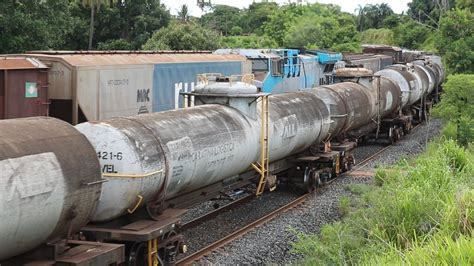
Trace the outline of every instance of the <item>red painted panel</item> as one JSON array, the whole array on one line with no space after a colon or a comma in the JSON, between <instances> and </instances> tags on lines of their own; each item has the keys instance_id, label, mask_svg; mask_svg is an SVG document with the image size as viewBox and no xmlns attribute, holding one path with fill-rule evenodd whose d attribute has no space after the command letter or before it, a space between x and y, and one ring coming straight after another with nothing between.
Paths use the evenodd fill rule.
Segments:
<instances>
[{"instance_id":1,"label":"red painted panel","mask_svg":"<svg viewBox=\"0 0 474 266\"><path fill-rule=\"evenodd\" d=\"M20 69L16 70L9 70L7 73L7 78L4 101L3 101L6 106L6 111L3 118L16 118L36 116L46 116L48 110L47 81L48 75L46 70L42 69Z\"/></svg>"},{"instance_id":2,"label":"red painted panel","mask_svg":"<svg viewBox=\"0 0 474 266\"><path fill-rule=\"evenodd\" d=\"M5 102L4 95L4 79L5 71L0 71L0 119L4 119L4 100Z\"/></svg>"}]
</instances>

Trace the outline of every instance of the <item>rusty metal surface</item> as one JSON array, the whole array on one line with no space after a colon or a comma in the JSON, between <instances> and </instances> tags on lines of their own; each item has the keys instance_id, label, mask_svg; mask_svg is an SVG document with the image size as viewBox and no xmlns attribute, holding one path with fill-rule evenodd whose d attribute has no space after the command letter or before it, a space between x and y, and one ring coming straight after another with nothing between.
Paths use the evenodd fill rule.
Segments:
<instances>
[{"instance_id":1,"label":"rusty metal surface","mask_svg":"<svg viewBox=\"0 0 474 266\"><path fill-rule=\"evenodd\" d=\"M369 69L363 68L342 68L335 70L335 76L344 77L364 77L371 76L373 75L373 71Z\"/></svg>"},{"instance_id":2,"label":"rusty metal surface","mask_svg":"<svg viewBox=\"0 0 474 266\"><path fill-rule=\"evenodd\" d=\"M15 118L38 116L47 116L49 104L48 99L48 74L45 69L31 68L19 68L21 69L0 70L0 119Z\"/></svg>"},{"instance_id":3,"label":"rusty metal surface","mask_svg":"<svg viewBox=\"0 0 474 266\"><path fill-rule=\"evenodd\" d=\"M374 90L369 90L360 84L353 82L345 82L316 88L323 101L331 110L331 118L334 122L331 126L331 136L337 136L344 132L346 132L369 123L375 116L376 98Z\"/></svg>"},{"instance_id":4,"label":"rusty metal surface","mask_svg":"<svg viewBox=\"0 0 474 266\"><path fill-rule=\"evenodd\" d=\"M211 54L213 51L205 50L161 50L157 51L149 50L112 50L108 51L100 50L88 50L84 51L70 50L34 50L32 51L28 51L25 53L42 54L58 55L77 54L83 54L81 55L88 54Z\"/></svg>"},{"instance_id":5,"label":"rusty metal surface","mask_svg":"<svg viewBox=\"0 0 474 266\"><path fill-rule=\"evenodd\" d=\"M245 56L235 55L226 55L204 54L140 54L133 53L129 54L58 54L60 55L52 54L24 54L27 56L38 58L41 60L42 58L49 59L58 59L62 60L71 66L98 66L115 65L152 64L161 63L184 62L198 62L221 61L246 61Z\"/></svg>"},{"instance_id":6,"label":"rusty metal surface","mask_svg":"<svg viewBox=\"0 0 474 266\"><path fill-rule=\"evenodd\" d=\"M401 93L400 89L397 84L392 81L392 80L385 77L380 77L380 116L384 117L399 110L401 103ZM377 80L372 84L372 89L377 90Z\"/></svg>"},{"instance_id":7,"label":"rusty metal surface","mask_svg":"<svg viewBox=\"0 0 474 266\"><path fill-rule=\"evenodd\" d=\"M319 92L315 90L310 90L302 92L298 92L270 95L269 98L269 114L270 122L269 126L270 132L269 151L270 161L278 160L306 149L314 143L318 143L324 139L328 135L330 121L329 116L329 110L318 95ZM262 117L258 113L256 117Z\"/></svg>"},{"instance_id":8,"label":"rusty metal surface","mask_svg":"<svg viewBox=\"0 0 474 266\"><path fill-rule=\"evenodd\" d=\"M35 118L9 119L0 121L0 194L5 196L0 198L0 240L0 260L20 254L34 248L40 244L57 237L64 237L69 232L76 232L87 223L89 217L97 202L101 189L100 185L85 185L89 183L101 180L99 164L94 150L87 139L70 125L58 119L41 117Z\"/></svg>"},{"instance_id":9,"label":"rusty metal surface","mask_svg":"<svg viewBox=\"0 0 474 266\"><path fill-rule=\"evenodd\" d=\"M104 184L102 196L93 220L106 220L120 216L131 206L136 205L136 194L140 194L143 198L143 203L150 202L158 195L161 199L170 198L184 192L194 190L219 181L226 177L237 174L246 169L258 157L258 133L257 124L241 114L235 109L220 105L206 105L193 108L162 112L125 118L116 118L97 123L86 123L76 126L80 131L86 134L98 151L118 153L123 152L122 160L101 158L102 165L113 165L113 172L124 173L144 174L160 170L161 172L140 178L110 177L111 181ZM122 195L117 198L117 191L123 191ZM135 195L127 191L136 191ZM136 158L145 158L140 161Z\"/></svg>"},{"instance_id":10,"label":"rusty metal surface","mask_svg":"<svg viewBox=\"0 0 474 266\"><path fill-rule=\"evenodd\" d=\"M388 66L393 64L393 59L390 55L377 54L367 53L357 54L346 53L344 56L344 60L346 63L346 65L359 66L369 69L375 72Z\"/></svg>"},{"instance_id":11,"label":"rusty metal surface","mask_svg":"<svg viewBox=\"0 0 474 266\"><path fill-rule=\"evenodd\" d=\"M32 58L10 57L0 57L0 70L4 70L23 69L45 69L48 67L45 65L41 62L37 60Z\"/></svg>"},{"instance_id":12,"label":"rusty metal surface","mask_svg":"<svg viewBox=\"0 0 474 266\"><path fill-rule=\"evenodd\" d=\"M10 57L0 57L0 119L29 117L34 116L48 116L48 77L47 68L44 64L37 60L32 58Z\"/></svg>"},{"instance_id":13,"label":"rusty metal surface","mask_svg":"<svg viewBox=\"0 0 474 266\"><path fill-rule=\"evenodd\" d=\"M210 253L232 242L258 227L270 221L279 215L304 203L311 194L306 194L271 212L247 225L220 239L192 254L180 260L175 264L179 265L192 265ZM369 171L362 171L361 169L367 165L371 161L379 157L384 152L388 150L392 145L383 148L373 154L355 165L353 169L341 175L342 176L351 176L368 175L373 173ZM330 184L337 179L333 178L325 184ZM313 158L307 157L308 160Z\"/></svg>"},{"instance_id":14,"label":"rusty metal surface","mask_svg":"<svg viewBox=\"0 0 474 266\"><path fill-rule=\"evenodd\" d=\"M407 64L414 68L414 73L419 82L419 85L421 85L421 89L422 93L421 97L427 93L430 88L430 79L429 74L425 71L424 67L416 64L412 64L411 63Z\"/></svg>"},{"instance_id":15,"label":"rusty metal surface","mask_svg":"<svg viewBox=\"0 0 474 266\"><path fill-rule=\"evenodd\" d=\"M164 210L162 214L156 217L156 220L143 219L130 223L126 217L118 220L107 223L94 224L90 224L80 230L86 232L93 233L97 239L121 241L147 241L159 237L172 230L176 230L180 223L181 217L187 210L183 209L170 209L172 208Z\"/></svg>"},{"instance_id":16,"label":"rusty metal surface","mask_svg":"<svg viewBox=\"0 0 474 266\"><path fill-rule=\"evenodd\" d=\"M93 242L85 241L69 240L68 244L72 246L68 251L61 255L56 259L56 265L80 266L91 265L119 265L125 261L125 246L121 244L116 244Z\"/></svg>"},{"instance_id":17,"label":"rusty metal surface","mask_svg":"<svg viewBox=\"0 0 474 266\"><path fill-rule=\"evenodd\" d=\"M428 63L424 60L416 60L412 63L421 67L426 74L428 78L428 88L427 92L428 94L432 92L437 85L438 80L436 74L437 76L436 71L432 65Z\"/></svg>"},{"instance_id":18,"label":"rusty metal surface","mask_svg":"<svg viewBox=\"0 0 474 266\"><path fill-rule=\"evenodd\" d=\"M408 106L410 101L412 87L415 83L413 75L409 74L404 71L399 69L395 69L390 67L379 71L374 74L385 78L390 79L393 83L397 85L400 91L401 95L401 107L404 108Z\"/></svg>"},{"instance_id":19,"label":"rusty metal surface","mask_svg":"<svg viewBox=\"0 0 474 266\"><path fill-rule=\"evenodd\" d=\"M401 74L408 84L410 89L408 104L410 106L412 105L421 99L422 93L423 93L422 88L421 80L417 74L416 70L414 69L412 65L407 65L397 64L389 67L388 69L391 69L396 71Z\"/></svg>"},{"instance_id":20,"label":"rusty metal surface","mask_svg":"<svg viewBox=\"0 0 474 266\"><path fill-rule=\"evenodd\" d=\"M402 49L398 47L385 45L362 45L364 54L365 53L371 53L388 55L392 57L393 57L394 62L400 62L403 60Z\"/></svg>"},{"instance_id":21,"label":"rusty metal surface","mask_svg":"<svg viewBox=\"0 0 474 266\"><path fill-rule=\"evenodd\" d=\"M251 65L244 56L236 55L217 55L206 53L111 53L57 52L47 53L34 53L22 55L37 58L50 66L49 77L50 86L49 91L49 97L51 101L51 115L65 120L73 124L88 121L102 120L113 117L134 115L178 108L179 96L175 92L180 85L182 90L191 90L196 83L196 73L213 72L218 70L229 75L236 74L249 73Z\"/></svg>"},{"instance_id":22,"label":"rusty metal surface","mask_svg":"<svg viewBox=\"0 0 474 266\"><path fill-rule=\"evenodd\" d=\"M4 71L0 71L0 119L3 119L5 116L5 78L6 74L2 72Z\"/></svg>"},{"instance_id":23,"label":"rusty metal surface","mask_svg":"<svg viewBox=\"0 0 474 266\"><path fill-rule=\"evenodd\" d=\"M100 159L104 173L122 174L118 177L110 176L109 181L103 185L103 192L97 208L93 216L93 221L104 221L118 217L126 213L130 206L143 205L168 199L220 182L227 178L246 171L251 163L257 160L260 152L259 145L259 137L260 121L246 116L233 108L221 105L210 104L191 108L108 120L97 123L85 123L77 126L89 139L98 152L107 156ZM329 128L329 112L315 91L270 96L270 131L272 140L269 144L271 162L299 152L320 141L327 136ZM120 158L110 158L109 154L116 155L120 153ZM138 194L143 200L137 203Z\"/></svg>"}]
</instances>

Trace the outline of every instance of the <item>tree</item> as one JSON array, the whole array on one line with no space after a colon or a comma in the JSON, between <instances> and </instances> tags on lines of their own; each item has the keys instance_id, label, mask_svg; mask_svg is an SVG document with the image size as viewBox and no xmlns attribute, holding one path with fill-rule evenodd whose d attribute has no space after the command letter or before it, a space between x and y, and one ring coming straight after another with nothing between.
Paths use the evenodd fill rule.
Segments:
<instances>
[{"instance_id":1,"label":"tree","mask_svg":"<svg viewBox=\"0 0 474 266\"><path fill-rule=\"evenodd\" d=\"M468 8L472 13L474 10L474 5L473 0L456 0L456 7L462 9Z\"/></svg>"},{"instance_id":2,"label":"tree","mask_svg":"<svg viewBox=\"0 0 474 266\"><path fill-rule=\"evenodd\" d=\"M412 17L416 21L420 23L424 24L436 29L439 27L439 21L443 14L450 10L454 5L455 0L412 0L408 5L409 9L408 10L408 15Z\"/></svg>"},{"instance_id":3,"label":"tree","mask_svg":"<svg viewBox=\"0 0 474 266\"><path fill-rule=\"evenodd\" d=\"M358 31L362 32L365 29L363 28L364 22L363 24L364 16L364 8L363 6L359 4L357 8L353 11L356 13L357 13L357 27Z\"/></svg>"},{"instance_id":4,"label":"tree","mask_svg":"<svg viewBox=\"0 0 474 266\"><path fill-rule=\"evenodd\" d=\"M456 9L446 13L441 19L440 22L439 38L435 44L440 54L443 58L447 68L450 73L474 73L474 22L473 24L474 18L473 13L468 9Z\"/></svg>"},{"instance_id":5,"label":"tree","mask_svg":"<svg viewBox=\"0 0 474 266\"><path fill-rule=\"evenodd\" d=\"M400 23L398 27L394 29L395 35L396 45L406 48L413 49L420 49L421 46L430 35L433 34L430 28L422 24L418 23L412 19L407 17L404 21Z\"/></svg>"},{"instance_id":6,"label":"tree","mask_svg":"<svg viewBox=\"0 0 474 266\"><path fill-rule=\"evenodd\" d=\"M401 20L401 18L400 16L396 14L392 14L384 18L382 22L383 28L392 29L398 26Z\"/></svg>"},{"instance_id":7,"label":"tree","mask_svg":"<svg viewBox=\"0 0 474 266\"><path fill-rule=\"evenodd\" d=\"M265 33L269 38L273 38L279 46L294 47L303 47L312 48L329 49L338 44L352 43L358 41L357 33L354 21L354 17L349 14L341 12L339 6L327 5L317 3L305 6L295 5L288 5L282 7L272 15L269 22L265 23Z\"/></svg>"},{"instance_id":8,"label":"tree","mask_svg":"<svg viewBox=\"0 0 474 266\"><path fill-rule=\"evenodd\" d=\"M270 16L268 21L263 24L263 30L266 35L271 38L276 42L278 46L282 47L285 43L285 38L288 33L288 31L292 25L304 12L306 7L294 4L289 4L276 9Z\"/></svg>"},{"instance_id":9,"label":"tree","mask_svg":"<svg viewBox=\"0 0 474 266\"><path fill-rule=\"evenodd\" d=\"M356 10L358 12L357 27L359 31L362 31L371 28L376 28L376 29L384 27L384 20L391 16L395 15L393 11L386 3L381 3L383 4L379 4L373 5L369 4L363 7L359 6Z\"/></svg>"},{"instance_id":10,"label":"tree","mask_svg":"<svg viewBox=\"0 0 474 266\"><path fill-rule=\"evenodd\" d=\"M94 31L94 26L95 14L98 13L102 4L107 4L112 5L112 4L117 2L117 0L79 0L81 1L83 5L88 6L90 9L90 19L89 36L88 49L92 51L92 46Z\"/></svg>"},{"instance_id":11,"label":"tree","mask_svg":"<svg viewBox=\"0 0 474 266\"><path fill-rule=\"evenodd\" d=\"M148 50L214 50L219 48L220 38L217 32L205 28L193 22L183 23L173 22L167 27L161 29L153 34L151 38L143 45L143 49Z\"/></svg>"},{"instance_id":12,"label":"tree","mask_svg":"<svg viewBox=\"0 0 474 266\"><path fill-rule=\"evenodd\" d=\"M225 5L214 5L211 12L204 15L200 18L200 23L204 26L219 32L226 36L232 32L232 28L239 25L240 19L240 15L241 11L238 8Z\"/></svg>"},{"instance_id":13,"label":"tree","mask_svg":"<svg viewBox=\"0 0 474 266\"><path fill-rule=\"evenodd\" d=\"M303 16L299 18L297 23L293 24L291 28L289 29L285 39L286 46L293 47L300 47L315 48L326 49L330 48L333 44L334 40L334 33L338 24L336 19L332 18L316 16Z\"/></svg>"},{"instance_id":14,"label":"tree","mask_svg":"<svg viewBox=\"0 0 474 266\"><path fill-rule=\"evenodd\" d=\"M263 34L263 25L270 20L270 16L280 7L274 2L254 2L248 6L248 8L243 10L240 19L239 24L242 28L244 33L252 33Z\"/></svg>"},{"instance_id":15,"label":"tree","mask_svg":"<svg viewBox=\"0 0 474 266\"><path fill-rule=\"evenodd\" d=\"M106 5L102 5L100 11L100 16L96 16L95 23L93 47L99 43L105 43L114 40L122 39L131 44L134 49L140 49L143 44L149 39L154 32L168 25L171 18L169 11L159 0L120 0L114 5L110 6ZM85 13L81 16L88 16ZM89 11L83 8L84 11Z\"/></svg>"},{"instance_id":16,"label":"tree","mask_svg":"<svg viewBox=\"0 0 474 266\"><path fill-rule=\"evenodd\" d=\"M120 19L118 20L121 24L120 36L113 37L116 39L123 39L133 44L134 49L140 49L143 44L149 39L154 32L168 25L171 19L171 16L165 5L161 4L161 0L130 0L126 1L123 1L117 5L120 13ZM105 25L101 28L107 27L112 21L109 22L109 24L105 23L99 25Z\"/></svg>"},{"instance_id":17,"label":"tree","mask_svg":"<svg viewBox=\"0 0 474 266\"><path fill-rule=\"evenodd\" d=\"M46 0L40 1L20 0L14 1L2 1L0 12L0 53L15 53L24 52L28 50L59 49L64 47L74 28L74 22L71 18L71 14L69 10L70 1L66 0Z\"/></svg>"},{"instance_id":18,"label":"tree","mask_svg":"<svg viewBox=\"0 0 474 266\"><path fill-rule=\"evenodd\" d=\"M471 96L474 95L474 75L470 74L457 74L448 76L447 82L443 86L443 92L440 104L436 107L435 112L436 113L451 123L455 124L457 139L462 145L466 145L469 143L474 141L474 97Z\"/></svg>"},{"instance_id":19,"label":"tree","mask_svg":"<svg viewBox=\"0 0 474 266\"><path fill-rule=\"evenodd\" d=\"M184 5L181 5L177 15L178 19L183 22L188 22L190 18L188 6L186 4L182 4Z\"/></svg>"}]
</instances>

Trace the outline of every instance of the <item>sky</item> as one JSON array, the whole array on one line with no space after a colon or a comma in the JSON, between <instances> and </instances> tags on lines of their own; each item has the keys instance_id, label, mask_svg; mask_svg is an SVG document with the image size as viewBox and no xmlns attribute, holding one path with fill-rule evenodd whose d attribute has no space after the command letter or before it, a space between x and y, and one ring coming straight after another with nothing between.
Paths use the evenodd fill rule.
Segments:
<instances>
[{"instance_id":1,"label":"sky","mask_svg":"<svg viewBox=\"0 0 474 266\"><path fill-rule=\"evenodd\" d=\"M386 3L393 9L395 13L400 13L407 10L407 3L411 2L411 0L390 0L392 1L384 0L318 0L306 0L304 1L312 3L316 2L328 4L335 4L341 6L342 11L353 13L358 6L359 5L363 6L367 4L375 4ZM182 4L187 4L189 9L190 15L200 17L203 13L197 5L197 0L161 0L161 2L167 6L170 10L171 14L176 15L179 8ZM221 4L233 6L240 8L247 7L255 0L211 0L211 4ZM288 3L288 0L273 0L280 4ZM292 0L292 2L296 2L296 0ZM258 0L255 1L259 2Z\"/></svg>"}]
</instances>

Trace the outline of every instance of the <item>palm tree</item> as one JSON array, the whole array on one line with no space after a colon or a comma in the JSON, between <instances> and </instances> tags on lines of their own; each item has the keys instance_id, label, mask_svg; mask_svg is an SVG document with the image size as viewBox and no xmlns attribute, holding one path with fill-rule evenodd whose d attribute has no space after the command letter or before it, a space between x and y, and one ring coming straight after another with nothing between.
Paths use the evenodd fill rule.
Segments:
<instances>
[{"instance_id":1,"label":"palm tree","mask_svg":"<svg viewBox=\"0 0 474 266\"><path fill-rule=\"evenodd\" d=\"M178 13L177 15L178 19L182 21L182 22L186 22L188 21L190 16L189 14L189 10L187 5L185 4L183 4L178 11Z\"/></svg>"},{"instance_id":2,"label":"palm tree","mask_svg":"<svg viewBox=\"0 0 474 266\"><path fill-rule=\"evenodd\" d=\"M91 8L90 22L89 36L88 49L92 51L92 46L94 31L94 26L95 14L98 13L102 4L107 4L112 5L118 2L118 0L78 0L85 6L87 6Z\"/></svg>"},{"instance_id":3,"label":"palm tree","mask_svg":"<svg viewBox=\"0 0 474 266\"><path fill-rule=\"evenodd\" d=\"M363 30L364 15L365 11L365 7L359 4L357 8L353 11L356 13L358 13L357 16L358 21L357 22L359 31L362 32Z\"/></svg>"}]
</instances>

